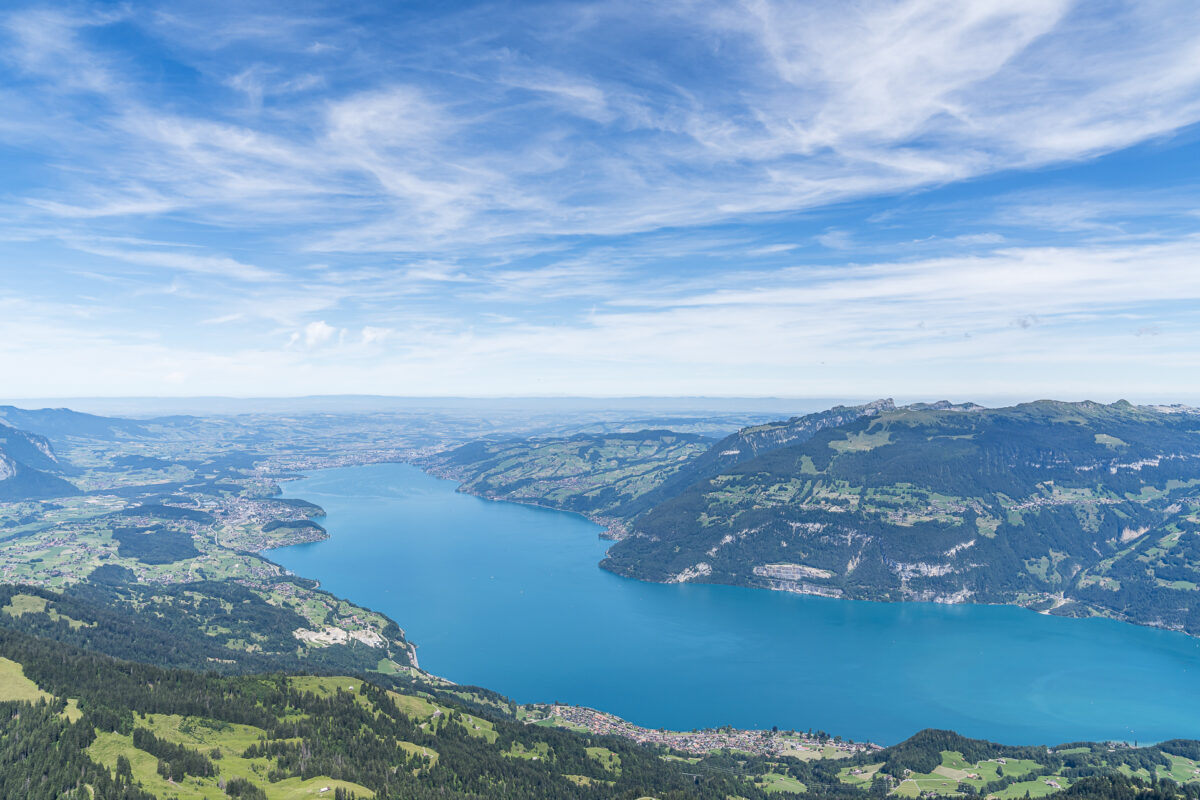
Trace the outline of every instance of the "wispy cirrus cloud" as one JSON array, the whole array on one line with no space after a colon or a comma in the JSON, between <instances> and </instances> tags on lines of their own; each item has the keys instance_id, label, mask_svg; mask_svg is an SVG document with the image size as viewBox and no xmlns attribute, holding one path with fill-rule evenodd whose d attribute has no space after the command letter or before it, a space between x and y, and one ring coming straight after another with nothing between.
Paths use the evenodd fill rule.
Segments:
<instances>
[{"instance_id":1,"label":"wispy cirrus cloud","mask_svg":"<svg viewBox=\"0 0 1200 800\"><path fill-rule=\"evenodd\" d=\"M78 241L72 244L73 248L86 253L145 267L220 276L240 281L271 282L281 280L281 275L251 264L247 264L225 256L199 255L184 251L160 250L131 250Z\"/></svg>"},{"instance_id":2,"label":"wispy cirrus cloud","mask_svg":"<svg viewBox=\"0 0 1200 800\"><path fill-rule=\"evenodd\" d=\"M314 362L367 391L385 391L392 373L427 381L430 392L466 391L478 375L488 387L546 386L538 371L551 371L563 389L627 382L631 391L714 391L728 376L734 391L801 392L814 374L868 388L861 374L829 363L869 365L881 379L910 380L896 363L937 371L961 357L1004 373L1015 358L1060 361L1045 377L1069 375L1098 345L1125 362L1189 357L1180 303L1194 302L1196 187L1169 173L1145 176L1118 163L1134 147L1195 153L1191 127L1200 122L1200 18L1186 0L1092 4L1069 0L736 3L638 4L616 1L529 6L365 4L351 17L335 4L265 4L235 18L192 3L57 6L36 1L1 14L0 143L0 244L7 286L42 311L24 330L84 332L64 309L90 309L113 359L132 371L150 341L179 392L218 366L245 386ZM0 366L28 363L9 350Z\"/></svg>"},{"instance_id":3,"label":"wispy cirrus cloud","mask_svg":"<svg viewBox=\"0 0 1200 800\"><path fill-rule=\"evenodd\" d=\"M170 205L228 225L252 206L269 225L273 208L316 217L339 197L346 202L315 242L323 249L439 251L438 236L466 246L500 239L626 233L807 208L858 196L911 189L1018 167L1082 158L1176 130L1200 119L1200 70L1195 29L1161 24L1180 3L1129 4L1100 19L1067 0L949 5L928 0L858 4L786 4L756 0L735 11L723 3L642 9L636 31L623 23L624 5L598 4L576 13L578 26L519 56L504 34L524 25L536 34L568 14L505 13L503 24L484 8L465 19L481 29L424 41L419 21L408 38L433 68L415 72L403 58L388 58L350 90L338 87L341 69L362 77L360 62L332 65L291 54L299 69L275 83L278 98L296 94L288 89L325 87L248 118L231 94L213 97L216 113L160 112L137 69L121 75L101 46L80 40L79 31L109 18L30 11L10 17L7 27L24 74L60 90L93 92L113 104L106 112L88 104L90 124L80 155L126 136L115 166L153 203L101 201L90 214L153 214ZM307 46L316 25L338 32L349 27L332 16L298 21L261 15L252 27L274 51ZM258 52L249 65L218 80L259 103L271 91ZM168 38L194 30L180 14L122 20ZM668 55L631 44L684 31L694 33L697 44ZM243 21L223 24L204 38L211 48L250 36ZM61 196L35 198L44 211L85 217L90 212ZM627 69L615 75L606 59L620 52ZM83 175L70 191L97 192ZM72 53L59 60L47 40Z\"/></svg>"}]
</instances>

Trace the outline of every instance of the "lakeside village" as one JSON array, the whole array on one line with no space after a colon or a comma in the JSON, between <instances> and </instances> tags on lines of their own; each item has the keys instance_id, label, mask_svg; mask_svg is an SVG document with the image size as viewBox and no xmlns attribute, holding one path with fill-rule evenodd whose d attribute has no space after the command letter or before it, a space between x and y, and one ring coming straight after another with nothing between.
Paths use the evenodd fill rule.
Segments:
<instances>
[{"instance_id":1,"label":"lakeside village","mask_svg":"<svg viewBox=\"0 0 1200 800\"><path fill-rule=\"evenodd\" d=\"M789 756L803 759L844 758L862 753L883 750L881 746L870 743L853 742L821 734L773 730L741 730L728 727L687 732L649 729L637 726L619 717L589 708L557 704L534 704L526 707L525 722L532 724L546 724L584 730L595 734L620 736L642 744L660 745L698 756L717 751L728 750L746 752L754 755L778 757Z\"/></svg>"}]
</instances>

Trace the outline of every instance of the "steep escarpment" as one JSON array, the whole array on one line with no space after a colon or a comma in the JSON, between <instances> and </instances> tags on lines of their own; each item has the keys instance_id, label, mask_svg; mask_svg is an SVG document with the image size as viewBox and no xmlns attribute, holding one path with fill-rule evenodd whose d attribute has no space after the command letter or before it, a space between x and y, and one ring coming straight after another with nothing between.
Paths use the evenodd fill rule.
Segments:
<instances>
[{"instance_id":1,"label":"steep escarpment","mask_svg":"<svg viewBox=\"0 0 1200 800\"><path fill-rule=\"evenodd\" d=\"M79 490L72 484L60 477L64 470L47 439L39 435L16 429L0 423L0 502L6 502L67 496L78 494Z\"/></svg>"}]
</instances>

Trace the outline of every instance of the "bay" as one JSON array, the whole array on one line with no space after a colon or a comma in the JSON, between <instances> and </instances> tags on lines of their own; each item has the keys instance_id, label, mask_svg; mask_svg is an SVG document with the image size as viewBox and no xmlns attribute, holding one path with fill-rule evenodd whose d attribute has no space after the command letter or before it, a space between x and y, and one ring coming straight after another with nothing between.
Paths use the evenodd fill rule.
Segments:
<instances>
[{"instance_id":1,"label":"bay","mask_svg":"<svg viewBox=\"0 0 1200 800\"><path fill-rule=\"evenodd\" d=\"M1200 641L1184 635L1100 619L1078 620L1049 617L1013 607L845 601L715 585L645 583L615 576L596 566L609 543L598 538L599 527L573 514L471 497L407 464L382 464L317 471L285 486L286 496L317 502L327 510L328 540L272 550L269 557L299 575L320 580L323 589L393 617L417 645L422 668L456 682L488 687L521 702L561 701L606 710L645 727L679 729L718 726L812 730L890 745L928 726L1011 744L1051 744L1079 740L1155 741L1178 737L1200 738Z\"/></svg>"}]
</instances>

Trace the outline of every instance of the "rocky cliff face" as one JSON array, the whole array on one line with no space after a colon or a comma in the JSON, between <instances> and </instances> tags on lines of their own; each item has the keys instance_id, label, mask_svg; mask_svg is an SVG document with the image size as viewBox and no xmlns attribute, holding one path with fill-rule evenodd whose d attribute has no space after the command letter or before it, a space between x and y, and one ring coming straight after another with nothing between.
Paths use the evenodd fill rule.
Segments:
<instances>
[{"instance_id":1,"label":"rocky cliff face","mask_svg":"<svg viewBox=\"0 0 1200 800\"><path fill-rule=\"evenodd\" d=\"M45 437L0 424L0 501L14 501L74 495L79 493L77 488L56 474L62 472L62 465Z\"/></svg>"},{"instance_id":2,"label":"rocky cliff face","mask_svg":"<svg viewBox=\"0 0 1200 800\"><path fill-rule=\"evenodd\" d=\"M0 422L0 446L9 457L32 468L47 471L59 470L62 466L54 452L49 440L42 436L5 425Z\"/></svg>"}]
</instances>

